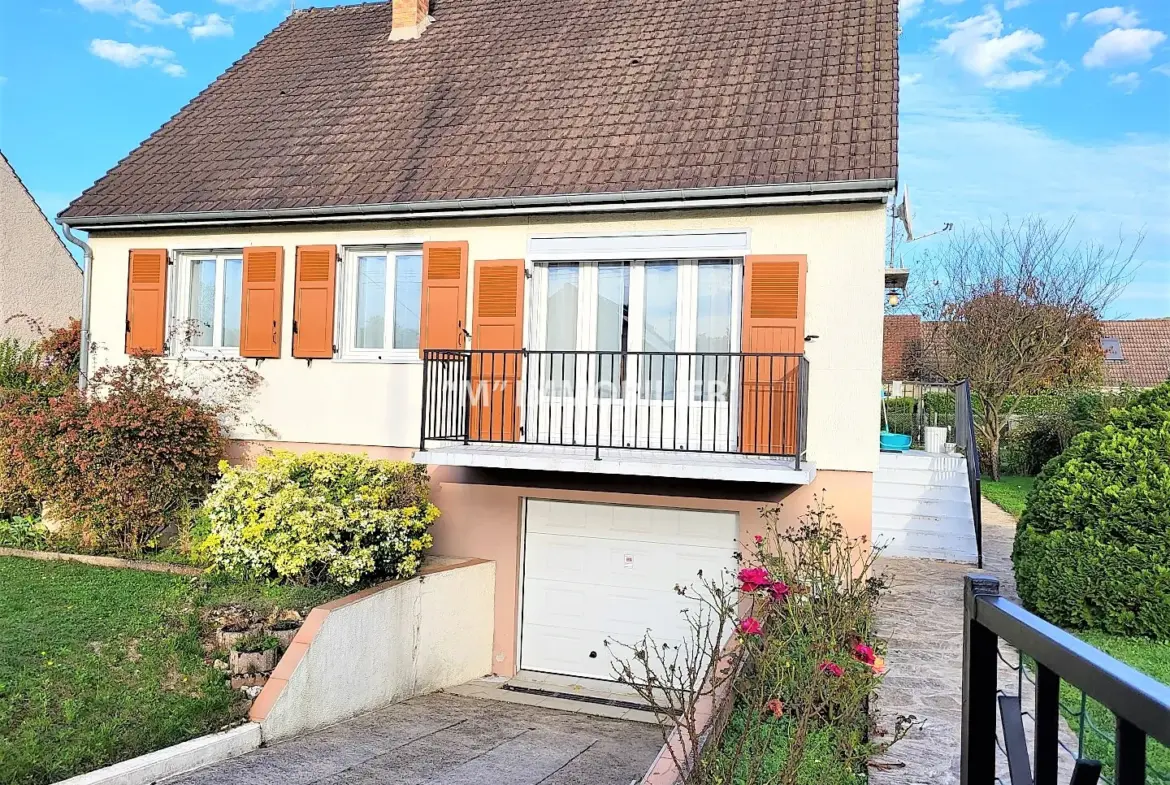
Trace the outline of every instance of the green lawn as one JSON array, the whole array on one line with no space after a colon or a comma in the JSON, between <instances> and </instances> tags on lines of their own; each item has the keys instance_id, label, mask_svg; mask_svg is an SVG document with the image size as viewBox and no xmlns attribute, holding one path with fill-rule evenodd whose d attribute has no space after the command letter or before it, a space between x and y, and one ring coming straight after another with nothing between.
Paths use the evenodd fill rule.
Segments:
<instances>
[{"instance_id":1,"label":"green lawn","mask_svg":"<svg viewBox=\"0 0 1170 785\"><path fill-rule=\"evenodd\" d=\"M109 764L218 729L242 716L237 694L225 687L223 677L205 662L199 636L199 612L208 605L241 604L256 608L287 607L307 608L337 594L337 590L268 588L221 581L209 585L198 578L0 556L0 745L0 782L13 785L41 785Z\"/></svg>"},{"instance_id":2,"label":"green lawn","mask_svg":"<svg viewBox=\"0 0 1170 785\"><path fill-rule=\"evenodd\" d=\"M1036 478L1025 476L1003 476L998 482L985 478L981 481L981 488L983 496L1017 518L1023 513L1027 496L1031 490Z\"/></svg>"},{"instance_id":3,"label":"green lawn","mask_svg":"<svg viewBox=\"0 0 1170 785\"><path fill-rule=\"evenodd\" d=\"M1118 659L1166 684L1170 684L1170 643L1160 643L1139 639L1110 636L1098 633L1078 632L1079 637ZM1089 720L1084 731L1085 757L1103 761L1103 774L1112 777L1114 716L1110 711L1090 698L1086 705ZM1074 734L1079 732L1080 691L1062 682L1061 697L1062 708ZM1165 777L1170 777L1170 749L1151 739L1148 743L1147 759L1148 765ZM1161 783L1169 780L1147 775L1147 783ZM1102 738L1102 734L1107 734L1109 738Z\"/></svg>"}]
</instances>

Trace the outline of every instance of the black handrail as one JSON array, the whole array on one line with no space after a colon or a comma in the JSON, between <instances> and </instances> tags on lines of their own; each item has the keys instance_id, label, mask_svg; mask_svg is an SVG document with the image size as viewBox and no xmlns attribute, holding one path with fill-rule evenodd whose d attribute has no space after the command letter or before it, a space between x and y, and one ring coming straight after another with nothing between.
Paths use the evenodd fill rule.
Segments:
<instances>
[{"instance_id":1,"label":"black handrail","mask_svg":"<svg viewBox=\"0 0 1170 785\"><path fill-rule=\"evenodd\" d=\"M428 441L586 447L600 460L603 450L622 449L755 455L791 458L798 470L807 458L809 363L802 354L754 352L684 352L553 350L423 350L423 407L419 446L425 451Z\"/></svg>"},{"instance_id":2,"label":"black handrail","mask_svg":"<svg viewBox=\"0 0 1170 785\"><path fill-rule=\"evenodd\" d=\"M1027 752L1021 729L1007 711L1019 711L1019 702L1003 701L1004 741L1014 785L1056 785L1060 681L1066 681L1105 706L1116 715L1115 785L1142 785L1146 778L1146 736L1170 746L1170 686L1164 685L1042 619L1000 595L998 578L982 575L968 575L965 581L961 764L961 785L992 785L996 778L996 711L998 687L998 640L1004 640L1037 663L1034 751L1034 777L1020 762ZM1093 772L1096 762L1078 761L1077 773Z\"/></svg>"},{"instance_id":3,"label":"black handrail","mask_svg":"<svg viewBox=\"0 0 1170 785\"><path fill-rule=\"evenodd\" d=\"M968 484L977 548L977 564L981 569L983 565L983 549L981 503L981 481L980 458L971 395L970 380L964 380L954 386L956 444L962 451L965 457L968 479Z\"/></svg>"}]
</instances>

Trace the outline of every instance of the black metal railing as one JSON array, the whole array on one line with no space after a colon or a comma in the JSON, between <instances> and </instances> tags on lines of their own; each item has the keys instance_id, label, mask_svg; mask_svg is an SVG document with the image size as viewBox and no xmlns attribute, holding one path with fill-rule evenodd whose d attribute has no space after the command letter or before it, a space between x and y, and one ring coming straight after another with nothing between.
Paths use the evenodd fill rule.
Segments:
<instances>
[{"instance_id":1,"label":"black metal railing","mask_svg":"<svg viewBox=\"0 0 1170 785\"><path fill-rule=\"evenodd\" d=\"M1056 785L1058 777L1061 681L1067 682L1107 708L1116 718L1112 783L1116 785L1141 785L1147 781L1147 737L1170 746L1170 688L1139 672L1001 596L997 578L975 574L965 578L961 754L961 785L991 785L997 781L997 746L1003 751L1012 785ZM1020 687L1015 695L1004 694L998 687L999 640L1014 647L1036 664L1034 712L1023 710ZM1071 772L1073 785L1096 785L1101 775L1101 762L1078 757ZM1035 723L1031 757L1022 720L1029 715ZM1002 743L996 727L997 706L1002 723Z\"/></svg>"},{"instance_id":2,"label":"black metal railing","mask_svg":"<svg viewBox=\"0 0 1170 785\"><path fill-rule=\"evenodd\" d=\"M809 367L804 355L788 353L569 351L542 350L425 350L423 356L423 407L420 440L423 450L429 441L588 447L599 460L604 449L625 449L778 456L794 459L796 468L806 459Z\"/></svg>"},{"instance_id":3,"label":"black metal railing","mask_svg":"<svg viewBox=\"0 0 1170 785\"><path fill-rule=\"evenodd\" d=\"M968 483L977 548L977 561L979 568L983 567L983 547L981 507L981 482L980 459L971 397L970 380L964 380L954 386L955 406L955 428L956 446L961 450L965 457L968 479Z\"/></svg>"}]
</instances>

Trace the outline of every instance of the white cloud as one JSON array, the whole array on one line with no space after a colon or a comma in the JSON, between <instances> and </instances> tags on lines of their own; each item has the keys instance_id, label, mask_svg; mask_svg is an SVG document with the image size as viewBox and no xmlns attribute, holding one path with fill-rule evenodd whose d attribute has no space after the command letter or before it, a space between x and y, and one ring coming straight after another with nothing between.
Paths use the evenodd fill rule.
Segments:
<instances>
[{"instance_id":1,"label":"white cloud","mask_svg":"<svg viewBox=\"0 0 1170 785\"><path fill-rule=\"evenodd\" d=\"M216 13L210 13L202 22L191 27L189 31L192 38L196 39L209 37L232 36L234 32L231 24L228 20Z\"/></svg>"},{"instance_id":2,"label":"white cloud","mask_svg":"<svg viewBox=\"0 0 1170 785\"><path fill-rule=\"evenodd\" d=\"M1008 11L1022 7L1028 4L1031 0L1005 0L1004 5L1004 9Z\"/></svg>"},{"instance_id":3,"label":"white cloud","mask_svg":"<svg viewBox=\"0 0 1170 785\"><path fill-rule=\"evenodd\" d=\"M922 9L925 0L898 0L899 21L904 23L918 14ZM220 0L222 2L227 0Z\"/></svg>"},{"instance_id":4,"label":"white cloud","mask_svg":"<svg viewBox=\"0 0 1170 785\"><path fill-rule=\"evenodd\" d=\"M1113 74L1109 80L1109 85L1129 94L1137 90L1141 83L1140 76L1136 71L1123 74Z\"/></svg>"},{"instance_id":5,"label":"white cloud","mask_svg":"<svg viewBox=\"0 0 1170 785\"><path fill-rule=\"evenodd\" d=\"M175 77L185 76L186 72L182 66L174 62L174 52L162 46L138 45L106 39L92 39L88 50L97 57L127 68L137 68L145 65L158 68L168 75Z\"/></svg>"},{"instance_id":6,"label":"white cloud","mask_svg":"<svg viewBox=\"0 0 1170 785\"><path fill-rule=\"evenodd\" d=\"M1161 74L1165 76L1170 77L1170 63L1165 63L1150 69L1154 72Z\"/></svg>"},{"instance_id":7,"label":"white cloud","mask_svg":"<svg viewBox=\"0 0 1170 785\"><path fill-rule=\"evenodd\" d=\"M901 98L899 179L915 192L915 223L925 232L949 220L965 226L977 221L1035 214L1057 221L1076 216L1075 237L1114 245L1123 234L1131 242L1144 227L1148 233L1138 259L1170 259L1170 222L1165 222L1165 205L1170 203L1170 134L1120 136L1105 140L1071 140L998 109L991 94L966 87L930 55L904 55L900 63L905 71L922 73L924 78ZM1166 315L1166 301L1154 302L1140 296L1158 280L1166 281L1165 274L1144 267L1110 315ZM908 253L918 254L934 241L910 244Z\"/></svg>"},{"instance_id":8,"label":"white cloud","mask_svg":"<svg viewBox=\"0 0 1170 785\"><path fill-rule=\"evenodd\" d=\"M1140 18L1136 10L1123 8L1119 6L1101 8L1085 14L1082 19L1084 23L1089 24L1127 28L1137 27L1140 23Z\"/></svg>"},{"instance_id":9,"label":"white cloud","mask_svg":"<svg viewBox=\"0 0 1170 785\"><path fill-rule=\"evenodd\" d=\"M1066 14L1062 25L1064 29L1070 29L1080 18L1080 14L1077 12L1070 12Z\"/></svg>"},{"instance_id":10,"label":"white cloud","mask_svg":"<svg viewBox=\"0 0 1170 785\"><path fill-rule=\"evenodd\" d=\"M900 75L899 82L901 87L907 87L918 83L922 78L922 73L903 73Z\"/></svg>"},{"instance_id":11,"label":"white cloud","mask_svg":"<svg viewBox=\"0 0 1170 785\"><path fill-rule=\"evenodd\" d=\"M1053 68L1046 64L1036 53L1045 45L1044 37L1026 27L1004 35L1003 18L995 7L987 6L981 14L946 25L950 35L935 44L937 50L952 56L962 69L975 76L986 86L998 89L1023 89L1044 83L1058 84L1069 69L1064 62ZM1016 64L1022 62L1034 67L1017 69Z\"/></svg>"},{"instance_id":12,"label":"white cloud","mask_svg":"<svg viewBox=\"0 0 1170 785\"><path fill-rule=\"evenodd\" d=\"M271 8L276 5L277 0L218 0L219 3L237 8L242 11L259 11Z\"/></svg>"},{"instance_id":13,"label":"white cloud","mask_svg":"<svg viewBox=\"0 0 1170 785\"><path fill-rule=\"evenodd\" d=\"M183 28L196 18L196 14L186 11L171 14L165 11L152 0L76 0L77 3L88 11L131 16L131 24L144 25L169 25Z\"/></svg>"},{"instance_id":14,"label":"white cloud","mask_svg":"<svg viewBox=\"0 0 1170 785\"><path fill-rule=\"evenodd\" d=\"M1086 67L1113 67L1121 65L1147 62L1153 55L1153 50L1166 40L1166 34L1155 30L1140 28L1119 28L1108 31L1098 38L1083 57L1083 62Z\"/></svg>"}]
</instances>

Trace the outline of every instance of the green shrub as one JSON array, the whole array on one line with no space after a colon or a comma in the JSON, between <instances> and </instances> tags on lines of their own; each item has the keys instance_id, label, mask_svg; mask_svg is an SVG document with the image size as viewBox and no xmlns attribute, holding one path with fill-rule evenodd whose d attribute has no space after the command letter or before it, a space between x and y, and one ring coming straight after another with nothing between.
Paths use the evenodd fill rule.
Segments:
<instances>
[{"instance_id":1,"label":"green shrub","mask_svg":"<svg viewBox=\"0 0 1170 785\"><path fill-rule=\"evenodd\" d=\"M1170 639L1170 382L1138 395L1128 407L1111 410L1102 429L1079 434L1065 452L1047 464L1037 480L1017 530L1013 557L1020 595L1028 607L1056 624L1074 628L1097 630L1112 634Z\"/></svg>"},{"instance_id":2,"label":"green shrub","mask_svg":"<svg viewBox=\"0 0 1170 785\"><path fill-rule=\"evenodd\" d=\"M48 545L49 533L37 517L18 515L10 517L0 517L0 547L4 547L33 550L43 549Z\"/></svg>"},{"instance_id":3,"label":"green shrub","mask_svg":"<svg viewBox=\"0 0 1170 785\"><path fill-rule=\"evenodd\" d=\"M331 581L347 586L373 578L406 578L415 574L433 540L427 529L439 515L437 508L429 503L429 483L424 465L377 460L362 455L276 452L258 459L254 468L230 468L221 464L223 474L204 505L211 522L211 530L198 549L213 568L239 577L306 585Z\"/></svg>"}]
</instances>

